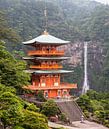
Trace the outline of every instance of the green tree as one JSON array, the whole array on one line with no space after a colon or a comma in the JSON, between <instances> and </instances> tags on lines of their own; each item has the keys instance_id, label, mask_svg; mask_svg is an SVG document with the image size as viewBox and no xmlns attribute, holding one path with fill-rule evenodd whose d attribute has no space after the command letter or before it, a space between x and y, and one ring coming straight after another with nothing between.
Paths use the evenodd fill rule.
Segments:
<instances>
[{"instance_id":1,"label":"green tree","mask_svg":"<svg viewBox=\"0 0 109 129\"><path fill-rule=\"evenodd\" d=\"M23 88L23 86L28 84L28 80L30 79L29 76L30 75L24 72L24 71L26 67L26 65L23 61L19 61L14 58L6 49L3 42L0 42L0 82L5 85L9 86L13 86L13 87L17 88L17 90L21 89L22 86Z\"/></svg>"},{"instance_id":2,"label":"green tree","mask_svg":"<svg viewBox=\"0 0 109 129\"><path fill-rule=\"evenodd\" d=\"M90 102L89 96L85 95L81 95L83 96L80 96L79 100L77 100L77 102L79 105L79 107L80 105L83 111L85 110L88 110L89 112L92 111L91 104L91 100Z\"/></svg>"},{"instance_id":3,"label":"green tree","mask_svg":"<svg viewBox=\"0 0 109 129\"><path fill-rule=\"evenodd\" d=\"M38 108L33 104L28 104L26 109L31 111L38 112L39 112L40 109Z\"/></svg>"},{"instance_id":4,"label":"green tree","mask_svg":"<svg viewBox=\"0 0 109 129\"><path fill-rule=\"evenodd\" d=\"M27 110L24 110L24 120L21 124L23 128L24 127L26 129L48 129L47 121L46 117L41 114L31 111Z\"/></svg>"},{"instance_id":5,"label":"green tree","mask_svg":"<svg viewBox=\"0 0 109 129\"><path fill-rule=\"evenodd\" d=\"M90 118L97 122L102 124L108 127L109 127L109 107L108 109L109 105L109 93L105 93L97 92L93 90L89 90L85 95L80 96L79 100L77 100L77 101L79 105L82 109L85 115Z\"/></svg>"},{"instance_id":6,"label":"green tree","mask_svg":"<svg viewBox=\"0 0 109 129\"><path fill-rule=\"evenodd\" d=\"M42 109L42 111L41 112L47 116L50 117L50 116L54 116L58 114L59 110L55 102L51 99L49 100L43 104Z\"/></svg>"},{"instance_id":7,"label":"green tree","mask_svg":"<svg viewBox=\"0 0 109 129\"><path fill-rule=\"evenodd\" d=\"M37 109L38 109L35 105L27 103L17 96L16 95L12 87L12 91L11 88L0 84L0 90L1 88L0 95L0 118L5 127L5 128L9 126L10 126L14 129L14 128L17 129L17 128L20 129L48 129L47 120L45 116L41 114L39 114Z\"/></svg>"}]
</instances>

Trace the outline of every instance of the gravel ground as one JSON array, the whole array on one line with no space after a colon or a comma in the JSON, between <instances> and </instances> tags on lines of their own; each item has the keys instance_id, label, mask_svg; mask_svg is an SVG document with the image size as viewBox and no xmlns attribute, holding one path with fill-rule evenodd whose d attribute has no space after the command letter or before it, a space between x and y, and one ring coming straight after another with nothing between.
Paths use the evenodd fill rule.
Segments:
<instances>
[{"instance_id":1,"label":"gravel ground","mask_svg":"<svg viewBox=\"0 0 109 129\"><path fill-rule=\"evenodd\" d=\"M75 121L77 122L73 122L71 123L75 126L74 127L66 126L58 124L52 122L48 122L48 125L51 127L59 128L60 127L64 127L66 129L109 129L109 128L107 128L101 125L94 122L84 121L84 123L79 122L81 121Z\"/></svg>"}]
</instances>

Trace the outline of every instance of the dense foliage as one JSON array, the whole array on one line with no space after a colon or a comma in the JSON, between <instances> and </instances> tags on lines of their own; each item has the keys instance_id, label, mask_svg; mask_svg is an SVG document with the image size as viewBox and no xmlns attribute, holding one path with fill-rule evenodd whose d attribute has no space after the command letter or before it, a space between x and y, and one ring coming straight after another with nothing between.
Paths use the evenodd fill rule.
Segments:
<instances>
[{"instance_id":1,"label":"dense foliage","mask_svg":"<svg viewBox=\"0 0 109 129\"><path fill-rule=\"evenodd\" d=\"M77 101L79 105L85 114L88 118L104 125L108 127L109 127L109 93L104 93L98 92L91 90L87 92L87 94L81 96Z\"/></svg>"},{"instance_id":2,"label":"dense foliage","mask_svg":"<svg viewBox=\"0 0 109 129\"><path fill-rule=\"evenodd\" d=\"M47 120L45 116L41 114L38 113L38 109L34 104L30 104L24 101L15 94L16 93L14 88L11 88L0 84L0 118L2 123L4 124L5 128L9 126L13 128L14 129L20 128L21 129L48 129L47 122Z\"/></svg>"},{"instance_id":3,"label":"dense foliage","mask_svg":"<svg viewBox=\"0 0 109 129\"><path fill-rule=\"evenodd\" d=\"M42 109L42 111L41 112L47 116L50 117L50 116L54 116L58 115L59 111L59 110L55 102L51 99L49 100L43 104Z\"/></svg>"},{"instance_id":4,"label":"dense foliage","mask_svg":"<svg viewBox=\"0 0 109 129\"><path fill-rule=\"evenodd\" d=\"M26 65L24 62L16 60L6 49L3 42L0 42L0 80L1 84L3 84L7 86L12 86L18 89L22 89L20 88L23 87L23 86L28 84L29 76L28 74L23 71L25 69Z\"/></svg>"}]
</instances>

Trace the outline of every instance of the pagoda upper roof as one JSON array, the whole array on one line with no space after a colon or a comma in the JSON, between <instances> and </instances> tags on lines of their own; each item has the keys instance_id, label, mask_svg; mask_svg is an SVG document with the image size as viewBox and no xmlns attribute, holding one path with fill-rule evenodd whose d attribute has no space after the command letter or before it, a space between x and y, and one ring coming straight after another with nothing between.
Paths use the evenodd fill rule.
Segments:
<instances>
[{"instance_id":1,"label":"pagoda upper roof","mask_svg":"<svg viewBox=\"0 0 109 129\"><path fill-rule=\"evenodd\" d=\"M62 45L70 43L70 41L66 41L58 38L51 35L47 32L44 32L43 34L31 40L24 42L22 43L26 45L35 44L33 43L38 44L51 44Z\"/></svg>"},{"instance_id":2,"label":"pagoda upper roof","mask_svg":"<svg viewBox=\"0 0 109 129\"><path fill-rule=\"evenodd\" d=\"M74 71L64 70L25 70L25 72L29 73L42 74L54 74L59 73L59 74L72 73Z\"/></svg>"},{"instance_id":3,"label":"pagoda upper roof","mask_svg":"<svg viewBox=\"0 0 109 129\"><path fill-rule=\"evenodd\" d=\"M38 60L66 60L70 58L68 57L23 57L24 60L35 60L33 59Z\"/></svg>"}]
</instances>

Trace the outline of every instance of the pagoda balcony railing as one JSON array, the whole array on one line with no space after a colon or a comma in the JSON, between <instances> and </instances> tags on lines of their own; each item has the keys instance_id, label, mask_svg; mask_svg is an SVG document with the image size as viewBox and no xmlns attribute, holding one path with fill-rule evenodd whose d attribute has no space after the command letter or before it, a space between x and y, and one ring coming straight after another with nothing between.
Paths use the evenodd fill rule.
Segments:
<instances>
[{"instance_id":1,"label":"pagoda balcony railing","mask_svg":"<svg viewBox=\"0 0 109 129\"><path fill-rule=\"evenodd\" d=\"M48 56L53 55L57 55L61 56L64 55L64 51L60 50L62 51L55 50L55 51L50 50L52 51L43 51L35 50L31 50L33 51L28 51L28 55L30 56L35 55L43 56L48 55Z\"/></svg>"},{"instance_id":2,"label":"pagoda balcony railing","mask_svg":"<svg viewBox=\"0 0 109 129\"><path fill-rule=\"evenodd\" d=\"M39 65L30 65L30 68L35 69L60 69L64 67L61 65L41 65L43 66Z\"/></svg>"},{"instance_id":3,"label":"pagoda balcony railing","mask_svg":"<svg viewBox=\"0 0 109 129\"><path fill-rule=\"evenodd\" d=\"M35 85L25 86L24 88L32 90L42 90L55 89L59 89L57 90L62 89L60 90L66 89L70 89L75 88L73 89L77 88L77 84L72 84L66 83L62 83L58 86L46 86L44 87Z\"/></svg>"},{"instance_id":4,"label":"pagoda balcony railing","mask_svg":"<svg viewBox=\"0 0 109 129\"><path fill-rule=\"evenodd\" d=\"M63 87L70 87L77 88L77 84L64 83L61 83L60 86Z\"/></svg>"}]
</instances>

